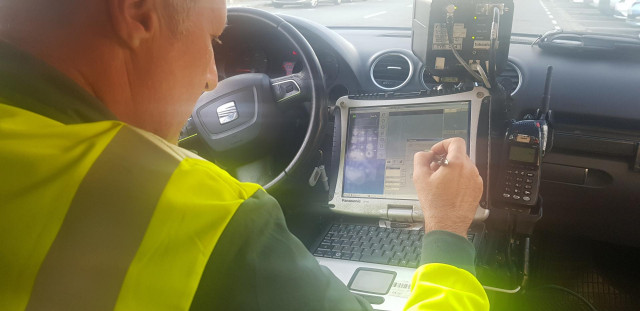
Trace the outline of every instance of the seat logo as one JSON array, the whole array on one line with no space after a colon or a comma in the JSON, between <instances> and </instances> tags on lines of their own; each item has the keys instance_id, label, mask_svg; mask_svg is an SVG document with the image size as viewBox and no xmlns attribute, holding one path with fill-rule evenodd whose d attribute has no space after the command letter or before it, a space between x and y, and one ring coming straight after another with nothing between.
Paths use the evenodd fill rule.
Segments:
<instances>
[{"instance_id":1,"label":"seat logo","mask_svg":"<svg viewBox=\"0 0 640 311\"><path fill-rule=\"evenodd\" d=\"M220 124L223 125L238 119L239 115L238 114L237 108L234 101L230 102L222 105L217 108L217 112Z\"/></svg>"}]
</instances>

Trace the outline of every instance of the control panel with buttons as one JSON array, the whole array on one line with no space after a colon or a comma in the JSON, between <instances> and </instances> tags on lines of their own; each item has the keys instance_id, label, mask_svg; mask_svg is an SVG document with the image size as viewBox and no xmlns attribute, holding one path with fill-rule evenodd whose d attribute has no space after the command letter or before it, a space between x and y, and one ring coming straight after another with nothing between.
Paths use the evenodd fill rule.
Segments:
<instances>
[{"instance_id":1,"label":"control panel with buttons","mask_svg":"<svg viewBox=\"0 0 640 311\"><path fill-rule=\"evenodd\" d=\"M534 199L533 194L537 192L538 185L537 182L537 176L538 172L535 167L515 165L509 165L505 171L504 178L504 186L502 190L502 198L508 201L526 203L530 202Z\"/></svg>"}]
</instances>

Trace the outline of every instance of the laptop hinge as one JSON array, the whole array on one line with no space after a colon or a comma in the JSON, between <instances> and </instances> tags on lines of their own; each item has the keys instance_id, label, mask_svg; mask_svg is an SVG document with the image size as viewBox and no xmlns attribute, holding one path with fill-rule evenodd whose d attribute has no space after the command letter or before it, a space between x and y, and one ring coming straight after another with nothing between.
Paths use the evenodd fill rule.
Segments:
<instances>
[{"instance_id":1,"label":"laptop hinge","mask_svg":"<svg viewBox=\"0 0 640 311\"><path fill-rule=\"evenodd\" d=\"M387 207L387 219L381 219L378 224L382 227L392 228L413 229L417 229L422 228L423 224L419 222L414 221L413 216L413 205L406 205L389 204Z\"/></svg>"}]
</instances>

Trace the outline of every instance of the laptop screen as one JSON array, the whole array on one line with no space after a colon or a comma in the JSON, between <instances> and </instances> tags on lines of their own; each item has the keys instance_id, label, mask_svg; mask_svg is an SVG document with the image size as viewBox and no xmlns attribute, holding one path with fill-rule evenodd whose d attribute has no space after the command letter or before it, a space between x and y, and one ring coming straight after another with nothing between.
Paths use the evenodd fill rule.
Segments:
<instances>
[{"instance_id":1,"label":"laptop screen","mask_svg":"<svg viewBox=\"0 0 640 311\"><path fill-rule=\"evenodd\" d=\"M350 108L347 130L347 139L344 169L342 197L401 199L418 199L412 182L413 166L413 157L416 152L430 149L436 142L453 137L460 137L468 141L469 135L470 101L429 104Z\"/></svg>"}]
</instances>

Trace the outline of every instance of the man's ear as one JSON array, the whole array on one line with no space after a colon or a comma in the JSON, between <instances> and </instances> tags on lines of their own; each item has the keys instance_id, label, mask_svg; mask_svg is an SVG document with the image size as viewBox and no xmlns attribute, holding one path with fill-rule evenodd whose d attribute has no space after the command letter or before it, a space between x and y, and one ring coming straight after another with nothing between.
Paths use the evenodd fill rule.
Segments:
<instances>
[{"instance_id":1,"label":"man's ear","mask_svg":"<svg viewBox=\"0 0 640 311\"><path fill-rule=\"evenodd\" d=\"M138 47L142 41L153 36L159 29L159 0L107 0L110 19L116 34L127 47L134 49Z\"/></svg>"}]
</instances>

